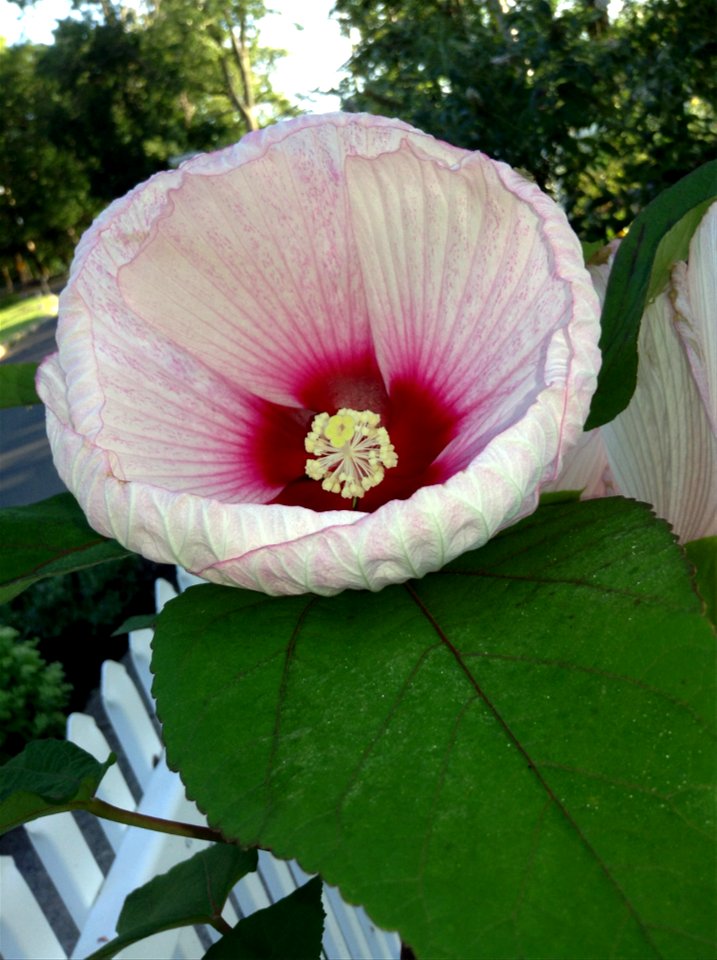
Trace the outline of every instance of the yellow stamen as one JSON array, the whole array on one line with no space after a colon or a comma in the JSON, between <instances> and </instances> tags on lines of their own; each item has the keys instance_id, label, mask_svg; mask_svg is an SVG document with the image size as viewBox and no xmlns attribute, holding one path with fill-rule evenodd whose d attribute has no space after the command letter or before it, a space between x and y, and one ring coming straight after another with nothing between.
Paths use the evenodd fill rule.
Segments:
<instances>
[{"instance_id":1,"label":"yellow stamen","mask_svg":"<svg viewBox=\"0 0 717 960\"><path fill-rule=\"evenodd\" d=\"M356 424L352 416L346 413L334 415L330 417L324 429L324 434L326 438L333 446L337 448L341 447L352 438L355 430Z\"/></svg>"},{"instance_id":2,"label":"yellow stamen","mask_svg":"<svg viewBox=\"0 0 717 960\"><path fill-rule=\"evenodd\" d=\"M326 412L317 415L305 440L305 450L317 458L306 460L306 474L313 479L322 481L322 488L329 492L340 493L343 498L356 500L383 480L386 470L397 466L398 459L386 429L379 426L381 417L369 410L359 411L342 407L333 417Z\"/></svg>"}]
</instances>

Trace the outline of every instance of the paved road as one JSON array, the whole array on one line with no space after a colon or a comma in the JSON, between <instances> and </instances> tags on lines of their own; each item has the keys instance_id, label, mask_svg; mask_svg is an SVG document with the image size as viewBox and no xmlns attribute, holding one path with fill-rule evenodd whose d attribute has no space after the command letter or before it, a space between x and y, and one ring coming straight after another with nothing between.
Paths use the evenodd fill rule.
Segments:
<instances>
[{"instance_id":1,"label":"paved road","mask_svg":"<svg viewBox=\"0 0 717 960\"><path fill-rule=\"evenodd\" d=\"M2 464L0 472L0 508L32 503L62 492L65 488L55 470L45 432L44 406L36 405L28 408L13 408L0 411L0 453ZM55 350L55 320L49 320L18 342L2 362L18 362L39 361Z\"/></svg>"}]
</instances>

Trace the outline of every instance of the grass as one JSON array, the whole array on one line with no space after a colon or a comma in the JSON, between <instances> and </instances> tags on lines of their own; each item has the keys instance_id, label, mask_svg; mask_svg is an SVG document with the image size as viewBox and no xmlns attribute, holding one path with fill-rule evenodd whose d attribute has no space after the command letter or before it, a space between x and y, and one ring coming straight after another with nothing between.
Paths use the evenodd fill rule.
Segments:
<instances>
[{"instance_id":1,"label":"grass","mask_svg":"<svg viewBox=\"0 0 717 960\"><path fill-rule=\"evenodd\" d=\"M19 299L12 297L0 301L0 346L5 346L20 337L40 321L57 315L57 296L50 294L48 295L36 295Z\"/></svg>"}]
</instances>

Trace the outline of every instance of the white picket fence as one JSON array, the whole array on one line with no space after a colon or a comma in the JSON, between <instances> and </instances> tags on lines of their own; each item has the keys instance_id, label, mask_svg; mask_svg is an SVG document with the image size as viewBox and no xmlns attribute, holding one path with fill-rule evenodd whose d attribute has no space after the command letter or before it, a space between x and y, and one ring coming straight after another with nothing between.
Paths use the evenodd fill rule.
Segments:
<instances>
[{"instance_id":1,"label":"white picket fence","mask_svg":"<svg viewBox=\"0 0 717 960\"><path fill-rule=\"evenodd\" d=\"M6 960L62 960L84 958L115 936L115 925L125 898L131 891L208 845L206 841L177 837L103 820L98 821L115 856L105 874L71 812L37 819L23 828L81 935L68 955L11 855L0 857L0 955ZM101 700L115 735L143 796L138 804L118 765L109 768L96 794L109 803L163 818L198 823L206 822L193 803L187 800L179 777L168 769L156 727L151 694L150 653L151 630L138 630L129 635L130 658L139 689L123 664L107 660L102 667ZM323 899L326 912L323 951L328 960L398 960L401 945L397 936L377 928L362 909L346 905L336 890L324 884ZM242 879L233 890L223 915L230 924L288 895L309 878L296 863L279 860L261 850L258 871ZM121 951L117 957L150 960L189 960L202 957L218 935L211 927L189 928L157 934ZM92 717L78 712L68 717L67 738L103 762L110 752L109 744ZM168 581L159 580L155 589L158 610L176 594Z\"/></svg>"}]
</instances>

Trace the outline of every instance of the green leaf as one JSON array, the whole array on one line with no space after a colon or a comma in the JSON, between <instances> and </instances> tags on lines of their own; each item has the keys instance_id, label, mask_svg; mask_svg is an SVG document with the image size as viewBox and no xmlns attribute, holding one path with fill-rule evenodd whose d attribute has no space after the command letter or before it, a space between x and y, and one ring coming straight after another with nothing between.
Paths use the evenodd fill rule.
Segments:
<instances>
[{"instance_id":1,"label":"green leaf","mask_svg":"<svg viewBox=\"0 0 717 960\"><path fill-rule=\"evenodd\" d=\"M117 937L92 954L90 960L110 957L131 944L162 931L194 924L213 923L220 917L230 891L241 878L257 868L257 851L243 850L233 845L217 844L201 851L133 892L127 897L117 924Z\"/></svg>"},{"instance_id":2,"label":"green leaf","mask_svg":"<svg viewBox=\"0 0 717 960\"><path fill-rule=\"evenodd\" d=\"M661 289L674 260L685 256L692 233L707 206L717 198L717 161L710 161L663 192L638 215L619 247L612 266L601 317L602 329L600 343L603 361L585 430L589 430L612 420L627 406L634 391L637 373L637 341L641 319L648 299Z\"/></svg>"},{"instance_id":3,"label":"green leaf","mask_svg":"<svg viewBox=\"0 0 717 960\"><path fill-rule=\"evenodd\" d=\"M581 246L585 263L587 264L598 252L604 248L605 244L603 240L597 241L581 241Z\"/></svg>"},{"instance_id":4,"label":"green leaf","mask_svg":"<svg viewBox=\"0 0 717 960\"><path fill-rule=\"evenodd\" d=\"M286 960L318 960L321 956L324 919L325 915L321 900L322 886L321 878L315 877L284 899L241 920L236 926L209 949L205 955L205 960Z\"/></svg>"},{"instance_id":5,"label":"green leaf","mask_svg":"<svg viewBox=\"0 0 717 960\"><path fill-rule=\"evenodd\" d=\"M61 494L41 502L27 506L8 508L0 511L0 604L8 601L35 582L45 577L61 575L101 563L124 558L130 553L114 541L104 538L89 527L79 506L70 494Z\"/></svg>"},{"instance_id":6,"label":"green leaf","mask_svg":"<svg viewBox=\"0 0 717 960\"><path fill-rule=\"evenodd\" d=\"M0 368L0 409L42 403L35 389L35 375L38 363L1 363Z\"/></svg>"},{"instance_id":7,"label":"green leaf","mask_svg":"<svg viewBox=\"0 0 717 960\"><path fill-rule=\"evenodd\" d=\"M331 599L308 596L277 598L214 586L196 586L166 606L158 620L154 641L155 688L170 760L213 825L245 844L264 846L337 884L348 901L362 904L381 927L397 929L420 957L695 958L711 955L715 897L714 813L707 785L714 779L714 637L692 587L687 561L666 526L643 505L617 498L547 506L488 544L422 580L372 594L348 592Z\"/></svg>"},{"instance_id":8,"label":"green leaf","mask_svg":"<svg viewBox=\"0 0 717 960\"><path fill-rule=\"evenodd\" d=\"M582 494L582 490L562 490L558 491L549 491L541 493L539 501L541 505L553 505L561 503L579 501Z\"/></svg>"},{"instance_id":9,"label":"green leaf","mask_svg":"<svg viewBox=\"0 0 717 960\"><path fill-rule=\"evenodd\" d=\"M22 823L46 815L84 807L94 794L105 772L115 761L113 754L102 764L89 754L69 741L47 739L29 743L21 753L0 767L0 834Z\"/></svg>"},{"instance_id":10,"label":"green leaf","mask_svg":"<svg viewBox=\"0 0 717 960\"><path fill-rule=\"evenodd\" d=\"M111 635L112 637L119 636L134 631L144 629L149 629L153 628L157 616L155 612L151 614L137 615L127 618Z\"/></svg>"},{"instance_id":11,"label":"green leaf","mask_svg":"<svg viewBox=\"0 0 717 960\"><path fill-rule=\"evenodd\" d=\"M717 535L686 543L684 548L689 559L694 564L696 581L699 592L706 605L707 614L715 626L717 626Z\"/></svg>"},{"instance_id":12,"label":"green leaf","mask_svg":"<svg viewBox=\"0 0 717 960\"><path fill-rule=\"evenodd\" d=\"M716 198L711 197L702 203L697 205L684 216L664 235L659 244L656 252L652 268L646 302L650 303L664 290L670 279L672 268L677 261L688 259L690 242L704 215Z\"/></svg>"}]
</instances>

